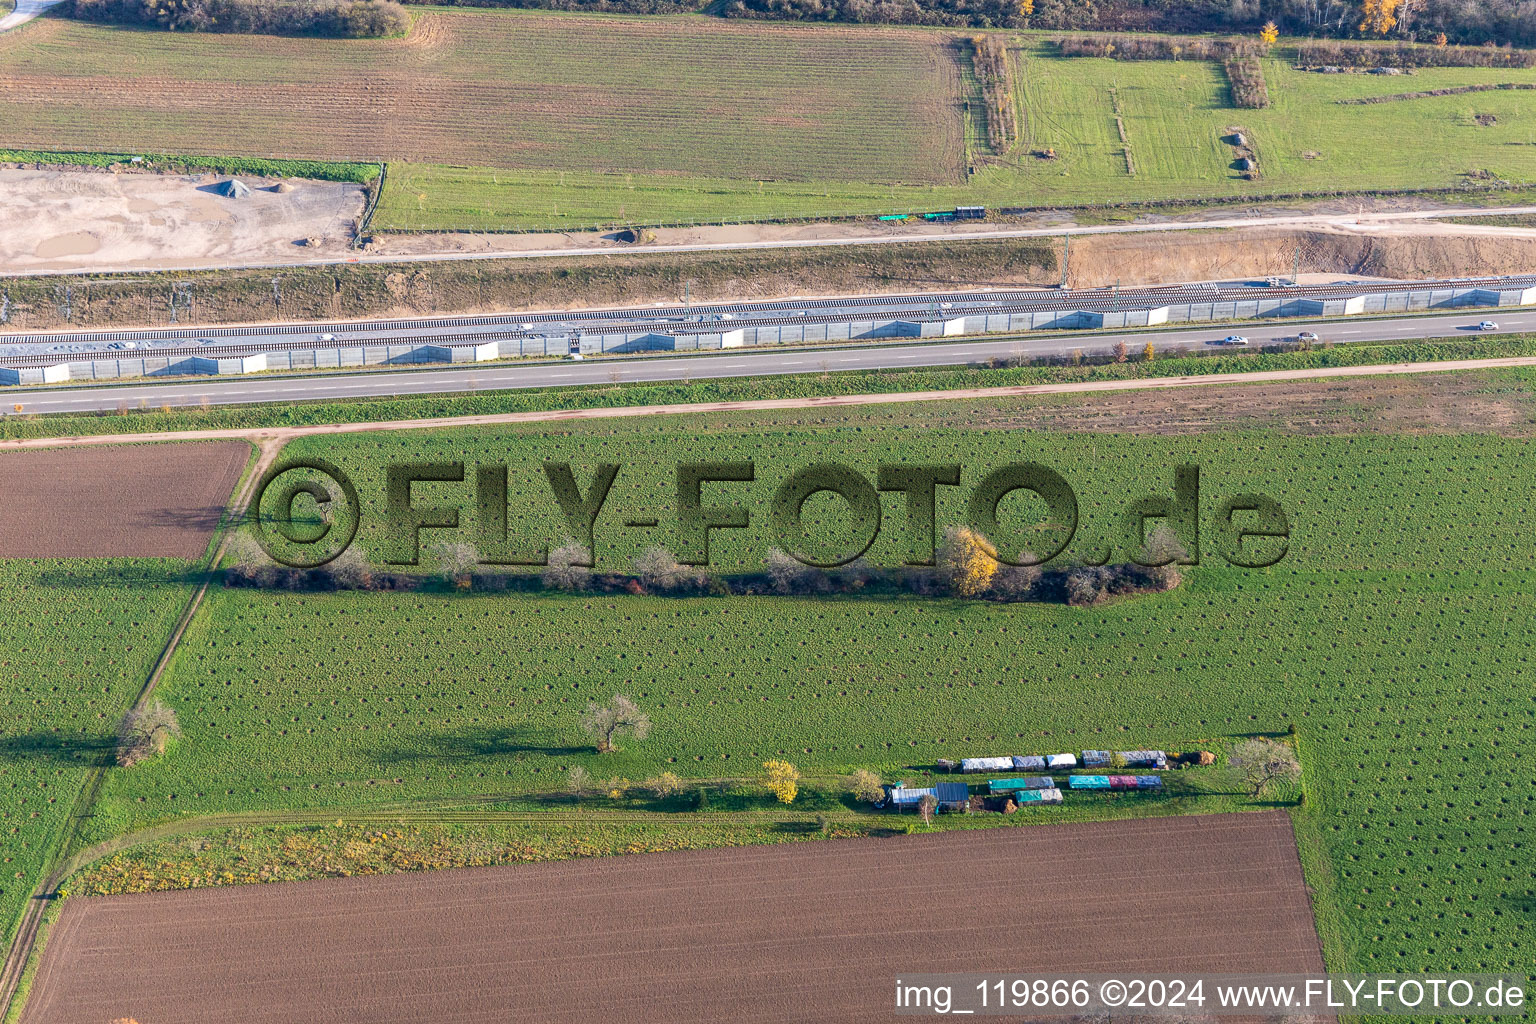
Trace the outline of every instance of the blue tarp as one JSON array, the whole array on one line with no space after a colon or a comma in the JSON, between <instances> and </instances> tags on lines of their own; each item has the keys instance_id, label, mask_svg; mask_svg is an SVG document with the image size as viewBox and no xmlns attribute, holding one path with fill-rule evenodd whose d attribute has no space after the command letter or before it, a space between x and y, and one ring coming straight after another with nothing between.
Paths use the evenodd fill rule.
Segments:
<instances>
[{"instance_id":1,"label":"blue tarp","mask_svg":"<svg viewBox=\"0 0 1536 1024\"><path fill-rule=\"evenodd\" d=\"M1013 769L1032 771L1046 771L1046 762L1044 757L1037 755L1020 756L1016 755L1011 758Z\"/></svg>"},{"instance_id":2,"label":"blue tarp","mask_svg":"<svg viewBox=\"0 0 1536 1024\"><path fill-rule=\"evenodd\" d=\"M1073 789L1110 789L1109 776L1101 775L1074 775L1069 778L1069 786Z\"/></svg>"},{"instance_id":3,"label":"blue tarp","mask_svg":"<svg viewBox=\"0 0 1536 1024\"><path fill-rule=\"evenodd\" d=\"M1151 789L1162 788L1163 784L1163 779L1158 776L1136 776L1136 787L1139 789Z\"/></svg>"}]
</instances>

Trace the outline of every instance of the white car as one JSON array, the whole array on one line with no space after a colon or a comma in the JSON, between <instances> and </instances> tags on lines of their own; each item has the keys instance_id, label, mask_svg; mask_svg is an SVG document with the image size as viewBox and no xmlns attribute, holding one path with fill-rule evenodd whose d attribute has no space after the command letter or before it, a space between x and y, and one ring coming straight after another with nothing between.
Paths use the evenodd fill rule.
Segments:
<instances>
[{"instance_id":1,"label":"white car","mask_svg":"<svg viewBox=\"0 0 1536 1024\"><path fill-rule=\"evenodd\" d=\"M1243 336L1235 335L1231 335L1217 343L1224 346L1241 347L1245 347L1249 345L1249 339Z\"/></svg>"},{"instance_id":2,"label":"white car","mask_svg":"<svg viewBox=\"0 0 1536 1024\"><path fill-rule=\"evenodd\" d=\"M1302 342L1315 342L1319 340L1318 334L1311 331L1303 331L1298 334L1298 340Z\"/></svg>"},{"instance_id":3,"label":"white car","mask_svg":"<svg viewBox=\"0 0 1536 1024\"><path fill-rule=\"evenodd\" d=\"M1489 320L1479 322L1478 329L1482 331L1491 331L1498 330L1498 325L1496 322Z\"/></svg>"},{"instance_id":4,"label":"white car","mask_svg":"<svg viewBox=\"0 0 1536 1024\"><path fill-rule=\"evenodd\" d=\"M735 314L729 313L721 313L714 318L718 321L729 321L735 319Z\"/></svg>"},{"instance_id":5,"label":"white car","mask_svg":"<svg viewBox=\"0 0 1536 1024\"><path fill-rule=\"evenodd\" d=\"M114 350L125 350L137 348L137 342L128 341L126 342L116 342L108 344L108 348Z\"/></svg>"},{"instance_id":6,"label":"white car","mask_svg":"<svg viewBox=\"0 0 1536 1024\"><path fill-rule=\"evenodd\" d=\"M317 335L317 341L322 342L334 342L337 337L333 334L326 333Z\"/></svg>"}]
</instances>

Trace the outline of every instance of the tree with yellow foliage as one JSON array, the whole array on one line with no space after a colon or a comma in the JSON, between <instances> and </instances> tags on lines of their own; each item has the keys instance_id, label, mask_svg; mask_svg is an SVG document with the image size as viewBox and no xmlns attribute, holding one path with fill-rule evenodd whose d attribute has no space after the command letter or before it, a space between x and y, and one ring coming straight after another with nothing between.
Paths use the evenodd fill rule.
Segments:
<instances>
[{"instance_id":1,"label":"tree with yellow foliage","mask_svg":"<svg viewBox=\"0 0 1536 1024\"><path fill-rule=\"evenodd\" d=\"M946 530L939 554L938 563L940 574L955 595L963 597L976 597L986 592L998 568L996 550L982 535L967 527L951 527Z\"/></svg>"},{"instance_id":2,"label":"tree with yellow foliage","mask_svg":"<svg viewBox=\"0 0 1536 1024\"><path fill-rule=\"evenodd\" d=\"M1397 25L1396 11L1402 0L1363 0L1362 19L1358 29L1384 36Z\"/></svg>"},{"instance_id":3,"label":"tree with yellow foliage","mask_svg":"<svg viewBox=\"0 0 1536 1024\"><path fill-rule=\"evenodd\" d=\"M1439 32L1434 38L1434 46L1442 48L1448 46L1448 38L1445 32Z\"/></svg>"},{"instance_id":4,"label":"tree with yellow foliage","mask_svg":"<svg viewBox=\"0 0 1536 1024\"><path fill-rule=\"evenodd\" d=\"M1142 361L1147 362L1154 361L1156 354L1156 350L1153 342L1149 340L1145 343L1142 354Z\"/></svg>"},{"instance_id":5,"label":"tree with yellow foliage","mask_svg":"<svg viewBox=\"0 0 1536 1024\"><path fill-rule=\"evenodd\" d=\"M1018 5L1019 16L1026 19L1034 13L1034 0L1019 0Z\"/></svg>"},{"instance_id":6,"label":"tree with yellow foliage","mask_svg":"<svg viewBox=\"0 0 1536 1024\"><path fill-rule=\"evenodd\" d=\"M802 775L792 763L780 760L770 760L763 763L767 773L767 784L781 804L789 805L794 801L798 792L797 784Z\"/></svg>"},{"instance_id":7,"label":"tree with yellow foliage","mask_svg":"<svg viewBox=\"0 0 1536 1024\"><path fill-rule=\"evenodd\" d=\"M1273 21L1269 21L1261 28L1260 35L1261 41L1267 46L1273 45L1278 39L1278 28Z\"/></svg>"}]
</instances>

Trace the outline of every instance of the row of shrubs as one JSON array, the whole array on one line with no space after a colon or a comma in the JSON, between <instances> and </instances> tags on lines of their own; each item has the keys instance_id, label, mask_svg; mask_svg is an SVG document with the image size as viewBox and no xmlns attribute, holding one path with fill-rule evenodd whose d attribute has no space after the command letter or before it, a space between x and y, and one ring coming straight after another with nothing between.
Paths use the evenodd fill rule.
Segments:
<instances>
[{"instance_id":1,"label":"row of shrubs","mask_svg":"<svg viewBox=\"0 0 1536 1024\"><path fill-rule=\"evenodd\" d=\"M1001 563L986 540L967 528L950 528L933 567L876 568L859 560L831 569L808 566L778 549L770 550L764 572L724 575L682 564L663 548L652 546L634 560L634 573L599 572L590 567L591 555L585 547L570 542L551 552L542 573L478 573L472 546L455 543L440 545L429 552L447 583L459 589L647 594L686 597L744 595L817 596L866 592L904 593L1006 602L1034 602L1089 606L1117 598L1171 590L1183 580L1177 563L1188 556L1175 537L1162 529L1147 538L1147 561L1167 563L1148 567L1132 562L1108 565L1017 566ZM244 537L222 579L230 587L303 591L359 590L374 591L413 590L434 584L430 577L374 569L353 548L324 567L312 569L287 568L272 563Z\"/></svg>"},{"instance_id":2,"label":"row of shrubs","mask_svg":"<svg viewBox=\"0 0 1536 1024\"><path fill-rule=\"evenodd\" d=\"M1505 83L1470 85L1378 96L1342 98L1335 101L1342 105L1369 105L1434 97L1503 90L1536 90L1536 83L1520 82L1503 82Z\"/></svg>"},{"instance_id":3,"label":"row of shrubs","mask_svg":"<svg viewBox=\"0 0 1536 1024\"><path fill-rule=\"evenodd\" d=\"M1388 45L1322 41L1304 44L1298 47L1297 64L1306 67L1338 66L1349 67L1385 67L1408 68L1431 67L1504 67L1527 68L1536 66L1536 51L1490 46L1432 46L1403 43Z\"/></svg>"},{"instance_id":4,"label":"row of shrubs","mask_svg":"<svg viewBox=\"0 0 1536 1024\"><path fill-rule=\"evenodd\" d=\"M1259 60L1255 57L1229 58L1224 64L1229 83L1234 106L1247 109L1263 109L1269 107L1270 101L1267 86Z\"/></svg>"},{"instance_id":5,"label":"row of shrubs","mask_svg":"<svg viewBox=\"0 0 1536 1024\"><path fill-rule=\"evenodd\" d=\"M1062 57L1106 57L1119 60L1230 60L1235 58L1256 57L1268 51L1261 41L1237 37L1195 38L1115 35L1111 36L1075 36L1058 38L1054 42Z\"/></svg>"},{"instance_id":6,"label":"row of shrubs","mask_svg":"<svg viewBox=\"0 0 1536 1024\"><path fill-rule=\"evenodd\" d=\"M982 90L986 110L989 148L996 154L1003 155L1020 136L1015 110L1013 84L1005 39L997 35L975 36L972 40L974 70Z\"/></svg>"},{"instance_id":7,"label":"row of shrubs","mask_svg":"<svg viewBox=\"0 0 1536 1024\"><path fill-rule=\"evenodd\" d=\"M396 0L171 0L72 0L72 16L83 20L115 24L152 26L176 31L325 36L357 38L403 35L410 27L410 16Z\"/></svg>"}]
</instances>

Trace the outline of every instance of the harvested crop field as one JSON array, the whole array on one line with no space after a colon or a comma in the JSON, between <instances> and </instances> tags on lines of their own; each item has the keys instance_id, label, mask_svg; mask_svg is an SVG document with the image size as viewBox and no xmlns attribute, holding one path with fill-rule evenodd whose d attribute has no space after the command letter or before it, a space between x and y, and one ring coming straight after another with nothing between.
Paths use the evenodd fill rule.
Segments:
<instances>
[{"instance_id":1,"label":"harvested crop field","mask_svg":"<svg viewBox=\"0 0 1536 1024\"><path fill-rule=\"evenodd\" d=\"M245 442L215 442L10 452L0 455L0 494L6 495L0 510L0 558L96 557L159 557L193 559L201 556L251 453Z\"/></svg>"},{"instance_id":2,"label":"harvested crop field","mask_svg":"<svg viewBox=\"0 0 1536 1024\"><path fill-rule=\"evenodd\" d=\"M889 1021L893 980L901 971L1319 971L1322 965L1288 815L1271 812L1005 829L941 835L695 851L509 867L69 901L49 942L21 1024L68 1024L128 1017L155 1024L288 1024L300 1006L306 1021L447 1022L514 1020L522 1022ZM992 886L987 880L1026 877L1050 883Z\"/></svg>"},{"instance_id":3,"label":"harvested crop field","mask_svg":"<svg viewBox=\"0 0 1536 1024\"><path fill-rule=\"evenodd\" d=\"M959 183L962 157L958 67L943 34L900 30L737 24L703 18L596 18L503 11L419 13L406 38L354 40L150 32L45 19L0 42L0 119L8 145L57 149L153 151L480 164L493 167L709 175L748 180L775 178Z\"/></svg>"}]
</instances>

